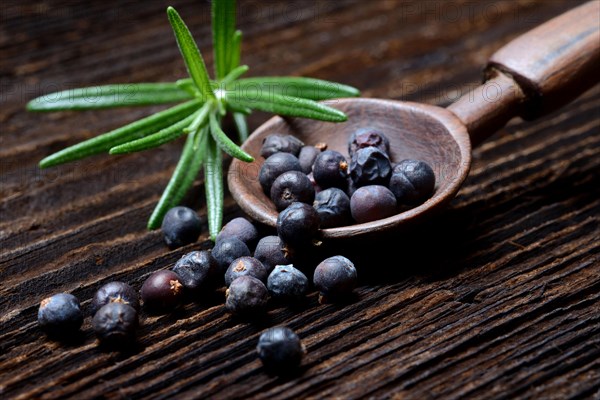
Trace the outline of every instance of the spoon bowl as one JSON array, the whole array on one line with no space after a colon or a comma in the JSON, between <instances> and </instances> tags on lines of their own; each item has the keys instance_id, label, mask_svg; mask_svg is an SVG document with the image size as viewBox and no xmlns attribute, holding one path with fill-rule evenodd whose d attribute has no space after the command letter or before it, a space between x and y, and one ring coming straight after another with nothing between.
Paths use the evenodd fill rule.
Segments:
<instances>
[{"instance_id":1,"label":"spoon bowl","mask_svg":"<svg viewBox=\"0 0 600 400\"><path fill-rule=\"evenodd\" d=\"M476 146L516 116L531 120L548 113L571 101L600 80L597 69L600 64L600 43L597 39L600 28L600 1L590 1L533 29L504 46L492 55L484 72L486 81L479 87L467 92L446 109L434 106L407 102L360 98L332 100L326 103L346 113L349 120L340 124L303 119L274 117L257 129L241 147L257 159L249 164L234 159L230 167L228 178L230 192L243 210L256 221L275 227L278 214L275 206L261 188L258 177L264 159L259 156L264 138L271 134L292 134L307 144L327 143L328 147L347 156L347 141L351 133L360 128L372 128L382 131L390 141L390 156L394 163L408 158L426 161L433 169L437 180L433 195L419 206L384 219L355 225L321 230L321 238L326 240L362 238L405 228L433 215L453 198L466 178L471 164L471 145Z\"/></svg>"},{"instance_id":2,"label":"spoon bowl","mask_svg":"<svg viewBox=\"0 0 600 400\"><path fill-rule=\"evenodd\" d=\"M331 149L348 156L348 137L357 129L368 127L384 132L390 141L390 155L392 162L399 162L407 158L423 160L432 167L436 176L436 186L432 197L419 206L387 218L371 222L321 230L322 239L344 239L371 236L390 230L396 230L429 216L441 208L454 197L468 173L471 161L469 136L464 125L448 110L433 106L415 103L363 98L330 100L327 104L344 112L348 117L347 122L336 124L306 119L273 117L254 132L241 147L256 158L254 162L247 163L234 159L229 170L228 181L231 194L243 210L256 221L275 227L278 213L272 201L263 191L258 180L258 175L264 160L260 155L263 140L272 133L293 135L308 145L323 142Z\"/></svg>"}]
</instances>

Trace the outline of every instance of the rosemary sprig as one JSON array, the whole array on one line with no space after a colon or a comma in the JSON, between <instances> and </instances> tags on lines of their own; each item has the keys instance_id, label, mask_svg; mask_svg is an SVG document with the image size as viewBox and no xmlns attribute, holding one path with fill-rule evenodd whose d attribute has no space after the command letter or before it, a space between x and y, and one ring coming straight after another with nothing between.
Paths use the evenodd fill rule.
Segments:
<instances>
[{"instance_id":1,"label":"rosemary sprig","mask_svg":"<svg viewBox=\"0 0 600 400\"><path fill-rule=\"evenodd\" d=\"M37 98L28 103L27 110L33 111L89 110L129 106L137 106L170 103L195 98L189 93L183 90L174 83L161 83L118 84L83 88L61 91Z\"/></svg>"},{"instance_id":2,"label":"rosemary sprig","mask_svg":"<svg viewBox=\"0 0 600 400\"><path fill-rule=\"evenodd\" d=\"M234 96L231 100L232 103L241 106L288 116L301 117L333 122L342 122L347 119L346 115L342 112L312 100L270 93L258 90L249 90L244 92L244 96Z\"/></svg>"},{"instance_id":3,"label":"rosemary sprig","mask_svg":"<svg viewBox=\"0 0 600 400\"><path fill-rule=\"evenodd\" d=\"M222 164L222 153L216 142L209 137L206 150L206 162L204 165L205 187L207 205L209 228L210 237L214 240L219 232L222 223L223 213L223 187Z\"/></svg>"},{"instance_id":4,"label":"rosemary sprig","mask_svg":"<svg viewBox=\"0 0 600 400\"><path fill-rule=\"evenodd\" d=\"M255 161L253 157L244 151L229 139L220 127L215 114L210 114L210 128L211 134L214 140L219 146L224 151L231 156L239 159L246 162L250 162Z\"/></svg>"},{"instance_id":5,"label":"rosemary sprig","mask_svg":"<svg viewBox=\"0 0 600 400\"><path fill-rule=\"evenodd\" d=\"M189 74L204 100L214 100L215 96L210 86L209 78L203 58L189 30L175 9L168 6L167 11L169 21L175 34L176 40L186 65Z\"/></svg>"},{"instance_id":6,"label":"rosemary sprig","mask_svg":"<svg viewBox=\"0 0 600 400\"><path fill-rule=\"evenodd\" d=\"M226 88L231 91L238 91L243 92L249 90L259 91L293 97L315 100L324 100L334 98L359 96L360 92L356 89L350 86L340 84L313 78L295 77L258 77L254 78L243 78L227 84Z\"/></svg>"},{"instance_id":7,"label":"rosemary sprig","mask_svg":"<svg viewBox=\"0 0 600 400\"><path fill-rule=\"evenodd\" d=\"M156 147L178 138L184 134L184 129L194 122L194 120L201 115L204 108L181 120L174 124L146 137L128 142L114 147L109 150L109 154L119 154L130 153L145 150Z\"/></svg>"},{"instance_id":8,"label":"rosemary sprig","mask_svg":"<svg viewBox=\"0 0 600 400\"><path fill-rule=\"evenodd\" d=\"M45 168L73 161L93 155L109 151L112 148L123 143L144 137L176 122L192 114L202 103L198 100L192 100L185 103L157 113L93 138L64 149L41 160L39 164L41 168Z\"/></svg>"},{"instance_id":9,"label":"rosemary sprig","mask_svg":"<svg viewBox=\"0 0 600 400\"><path fill-rule=\"evenodd\" d=\"M317 101L340 97L358 96L359 92L353 87L316 79L300 77L262 77L240 78L250 69L244 65L240 66L242 32L235 30L235 0L212 0L211 13L212 20L215 80L211 80L202 56L188 28L175 9L169 6L167 15L190 77L173 82L118 84L68 90L50 94L31 100L27 106L27 110L42 112L70 110L89 110L119 107L185 102L147 117L62 150L41 160L40 167L46 168L104 152L115 154L129 153L153 148L183 136L187 136L180 159L170 180L148 222L148 230L159 227L166 212L180 202L191 187L200 170L204 170L209 230L213 241L220 229L223 217L223 186L222 151L247 163L254 159L232 141L222 129L221 122L227 113L231 112L241 143L249 136L246 116L256 109L294 117L303 117L335 122L346 121L345 113Z\"/></svg>"},{"instance_id":10,"label":"rosemary sprig","mask_svg":"<svg viewBox=\"0 0 600 400\"><path fill-rule=\"evenodd\" d=\"M214 1L211 10L211 14L213 34L213 49L215 62L214 67L217 80L223 80L230 71L239 65L239 63L231 63L232 53L229 48L234 37L235 25L235 0L220 0Z\"/></svg>"},{"instance_id":11,"label":"rosemary sprig","mask_svg":"<svg viewBox=\"0 0 600 400\"><path fill-rule=\"evenodd\" d=\"M201 151L198 150L206 147L206 141L208 137L208 127L205 127L200 130L194 132L187 137L182 153L174 172L169 182L151 216L148 222L148 229L152 229L161 225L164 214L171 208L177 205L183 198L187 192L192 186L195 179L201 168L206 155Z\"/></svg>"},{"instance_id":12,"label":"rosemary sprig","mask_svg":"<svg viewBox=\"0 0 600 400\"><path fill-rule=\"evenodd\" d=\"M249 134L248 128L245 116L243 113L237 112L233 112L233 117L236 128L238 132L239 138L242 143L248 138Z\"/></svg>"}]
</instances>

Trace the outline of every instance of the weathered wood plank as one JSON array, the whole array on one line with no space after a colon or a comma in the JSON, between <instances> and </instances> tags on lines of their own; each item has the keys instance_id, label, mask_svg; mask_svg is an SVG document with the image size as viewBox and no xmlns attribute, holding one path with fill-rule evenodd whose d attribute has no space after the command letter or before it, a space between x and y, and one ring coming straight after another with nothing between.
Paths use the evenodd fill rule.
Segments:
<instances>
[{"instance_id":1,"label":"weathered wood plank","mask_svg":"<svg viewBox=\"0 0 600 400\"><path fill-rule=\"evenodd\" d=\"M80 4L53 2L43 5L2 4L0 32L0 124L0 398L302 398L550 398L594 398L600 396L600 277L598 216L600 212L600 87L594 88L568 107L536 122L514 121L475 151L472 172L451 207L438 218L409 233L351 250L325 246L315 259L340 250L355 260L362 280L355 301L342 305L319 305L314 292L298 310L273 305L265 319L251 323L234 320L223 310L223 292L208 293L170 316L151 316L143 312L138 347L126 354L103 352L97 347L87 318L79 342L68 345L48 341L35 325L38 301L55 291L69 291L81 298L86 309L96 288L112 279L124 280L139 289L145 277L157 269L167 267L188 250L209 247L206 231L195 245L168 252L158 232L145 232L144 225L177 160L181 142L145 153L121 157L101 156L46 171L37 170L37 160L53 151L148 114L148 109L30 115L22 110L27 99L58 88L127 81L174 80L185 73L164 14L166 3L158 2L136 2ZM240 25L245 32L244 61L252 67L250 74L303 74L359 86L367 96L410 100L445 105L479 82L479 71L491 53L513 37L578 3L569 1L406 2L381 0L365 2L240 2ZM265 375L253 351L261 329L286 323L300 334L309 351L299 375L285 380ZM191 1L173 2L189 24L207 57L211 61L208 4ZM186 201L205 215L201 178ZM226 219L240 214L239 208L226 197ZM259 112L249 119L254 128L268 116Z\"/></svg>"}]
</instances>

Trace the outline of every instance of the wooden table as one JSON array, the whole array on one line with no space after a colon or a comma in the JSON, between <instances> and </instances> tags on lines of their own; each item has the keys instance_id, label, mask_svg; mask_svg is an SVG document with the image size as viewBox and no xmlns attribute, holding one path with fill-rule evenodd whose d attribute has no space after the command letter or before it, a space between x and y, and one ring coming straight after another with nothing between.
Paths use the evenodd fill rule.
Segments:
<instances>
[{"instance_id":1,"label":"wooden table","mask_svg":"<svg viewBox=\"0 0 600 400\"><path fill-rule=\"evenodd\" d=\"M386 240L343 251L355 259L361 280L355 301L341 305L319 305L314 292L300 310L274 306L265 320L253 323L236 321L224 311L222 290L209 294L172 315L149 316L142 312L139 345L124 354L99 350L86 317L80 343L60 344L47 340L35 324L39 300L58 291L71 292L80 298L86 311L95 290L108 281L123 280L137 288L152 271L169 267L185 252L210 246L205 229L198 244L169 252L159 232L147 232L144 225L175 165L182 143L128 156L102 156L42 171L35 166L41 158L59 149L148 114L154 107L91 112L35 115L24 112L24 104L35 96L63 89L116 82L169 81L184 77L185 70L165 15L166 6L172 3L186 20L211 64L209 5L204 1L96 2L45 2L26 4L10 0L0 5L1 160L0 287L0 398L244 398L482 398L533 399L600 398L600 278L598 217L600 208L599 106L600 90L596 86L568 107L534 123L516 120L474 151L474 165L464 187L443 216L405 236L394 235ZM362 88L364 96L418 101L445 106L480 82L480 71L490 54L515 36L576 5L572 1L424 2L369 1L241 2L239 23L245 34L243 62L251 66L250 75L302 75L334 80ZM264 373L254 351L261 330L282 323L297 330L309 351L298 376L282 380ZM205 214L202 184L199 180L185 203ZM242 213L230 197L225 198L226 220ZM250 121L252 129L264 122L268 115L255 113Z\"/></svg>"}]
</instances>

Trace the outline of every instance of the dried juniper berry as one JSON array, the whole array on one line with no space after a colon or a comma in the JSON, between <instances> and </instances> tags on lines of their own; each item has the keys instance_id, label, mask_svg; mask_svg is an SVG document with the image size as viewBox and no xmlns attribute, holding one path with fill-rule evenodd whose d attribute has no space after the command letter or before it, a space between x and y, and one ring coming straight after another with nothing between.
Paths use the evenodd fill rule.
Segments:
<instances>
[{"instance_id":1,"label":"dried juniper berry","mask_svg":"<svg viewBox=\"0 0 600 400\"><path fill-rule=\"evenodd\" d=\"M202 226L201 221L196 212L188 207L179 206L170 209L166 214L163 220L161 229L163 233L166 244L171 248L176 248L195 242L198 238L201 232Z\"/></svg>"},{"instance_id":2,"label":"dried juniper berry","mask_svg":"<svg viewBox=\"0 0 600 400\"><path fill-rule=\"evenodd\" d=\"M41 301L38 313L38 322L41 328L50 336L59 339L64 338L76 332L81 327L83 320L83 316L78 299L73 295L65 293L60 293L47 298Z\"/></svg>"},{"instance_id":3,"label":"dried juniper berry","mask_svg":"<svg viewBox=\"0 0 600 400\"><path fill-rule=\"evenodd\" d=\"M138 324L138 314L136 309L126 304L113 302L105 305L97 311L92 320L92 327L97 337L102 344L114 347L121 347L130 344L134 341Z\"/></svg>"},{"instance_id":4,"label":"dried juniper berry","mask_svg":"<svg viewBox=\"0 0 600 400\"><path fill-rule=\"evenodd\" d=\"M92 315L94 315L100 308L109 303L116 302L126 304L138 310L139 310L140 306L138 294L131 286L124 282L114 281L115 282L110 282L102 286L95 294L92 300L91 305Z\"/></svg>"},{"instance_id":5,"label":"dried juniper berry","mask_svg":"<svg viewBox=\"0 0 600 400\"><path fill-rule=\"evenodd\" d=\"M387 155L375 147L366 147L356 151L350 165L350 176L355 186L358 187L369 185L382 185L387 186L392 169L391 163Z\"/></svg>"},{"instance_id":6,"label":"dried juniper berry","mask_svg":"<svg viewBox=\"0 0 600 400\"><path fill-rule=\"evenodd\" d=\"M315 190L310 180L303 172L295 171L289 171L280 175L274 182L271 188L270 196L275 205L277 210L280 211L286 208L293 202L300 202L310 204L312 203L315 197Z\"/></svg>"},{"instance_id":7,"label":"dried juniper berry","mask_svg":"<svg viewBox=\"0 0 600 400\"><path fill-rule=\"evenodd\" d=\"M343 226L349 224L351 221L350 204L350 199L341 189L335 188L330 188L322 191L317 194L313 205L319 216L321 223L321 228L327 228Z\"/></svg>"},{"instance_id":8,"label":"dried juniper berry","mask_svg":"<svg viewBox=\"0 0 600 400\"><path fill-rule=\"evenodd\" d=\"M412 206L417 205L429 198L432 194L435 186L435 175L432 169L426 162L418 160L403 160L393 168L392 175L390 179L389 187L396 197L399 204Z\"/></svg>"},{"instance_id":9,"label":"dried juniper berry","mask_svg":"<svg viewBox=\"0 0 600 400\"><path fill-rule=\"evenodd\" d=\"M352 133L348 141L348 153L352 158L358 149L369 147L376 147L385 154L389 156L389 140L383 133L375 129L369 128L362 128Z\"/></svg>"},{"instance_id":10,"label":"dried juniper berry","mask_svg":"<svg viewBox=\"0 0 600 400\"><path fill-rule=\"evenodd\" d=\"M297 157L304 143L294 136L290 135L283 135L273 134L268 136L263 140L263 144L261 150L261 157L267 158L276 153L280 152L291 153Z\"/></svg>"},{"instance_id":11,"label":"dried juniper berry","mask_svg":"<svg viewBox=\"0 0 600 400\"><path fill-rule=\"evenodd\" d=\"M276 265L285 265L290 264L291 261L286 251L284 251L284 244L278 236L266 236L260 240L256 247L254 257L260 261L270 273Z\"/></svg>"},{"instance_id":12,"label":"dried juniper berry","mask_svg":"<svg viewBox=\"0 0 600 400\"><path fill-rule=\"evenodd\" d=\"M302 170L305 174L309 174L312 170L313 165L318 155L320 154L321 150L314 146L303 146L300 151L298 157Z\"/></svg>"},{"instance_id":13,"label":"dried juniper berry","mask_svg":"<svg viewBox=\"0 0 600 400\"><path fill-rule=\"evenodd\" d=\"M230 312L242 316L250 316L259 314L265 312L269 296L267 288L262 281L251 276L246 275L233 280L226 291L226 300L225 307Z\"/></svg>"},{"instance_id":14,"label":"dried juniper berry","mask_svg":"<svg viewBox=\"0 0 600 400\"><path fill-rule=\"evenodd\" d=\"M313 166L313 175L316 182L320 187L324 189L332 187L336 187L344 189L347 185L348 169L348 164L344 156L339 152L331 150L326 150L318 155Z\"/></svg>"},{"instance_id":15,"label":"dried juniper berry","mask_svg":"<svg viewBox=\"0 0 600 400\"><path fill-rule=\"evenodd\" d=\"M298 158L291 154L279 152L272 155L266 159L261 168L259 174L259 182L264 191L268 196L270 193L271 187L276 178L284 172L293 171L302 171Z\"/></svg>"},{"instance_id":16,"label":"dried juniper berry","mask_svg":"<svg viewBox=\"0 0 600 400\"><path fill-rule=\"evenodd\" d=\"M361 223L372 221L388 217L395 214L397 204L395 196L387 187L376 185L371 185L359 188L355 191L350 200L351 215L356 222Z\"/></svg>"},{"instance_id":17,"label":"dried juniper berry","mask_svg":"<svg viewBox=\"0 0 600 400\"><path fill-rule=\"evenodd\" d=\"M318 193L323 190L316 182L314 179L314 176L312 172L310 172L307 176L312 184L315 191L315 194Z\"/></svg>"},{"instance_id":18,"label":"dried juniper berry","mask_svg":"<svg viewBox=\"0 0 600 400\"><path fill-rule=\"evenodd\" d=\"M277 232L282 241L293 246L305 246L311 243L316 236L320 225L320 220L316 211L312 206L302 203L293 203L280 213L277 220Z\"/></svg>"},{"instance_id":19,"label":"dried juniper berry","mask_svg":"<svg viewBox=\"0 0 600 400\"><path fill-rule=\"evenodd\" d=\"M210 252L206 251L194 251L184 255L180 258L172 269L172 271L176 273L185 289L192 293L197 292L208 284L217 273L218 267L216 260L212 256Z\"/></svg>"},{"instance_id":20,"label":"dried juniper berry","mask_svg":"<svg viewBox=\"0 0 600 400\"><path fill-rule=\"evenodd\" d=\"M257 347L257 352L266 370L270 373L278 375L284 375L294 371L299 366L306 351L297 334L289 328L280 326L268 329L260 335Z\"/></svg>"},{"instance_id":21,"label":"dried juniper berry","mask_svg":"<svg viewBox=\"0 0 600 400\"><path fill-rule=\"evenodd\" d=\"M230 285L232 281L241 276L251 276L265 282L268 276L268 271L260 261L252 257L240 257L231 263L225 274L225 282L226 286Z\"/></svg>"},{"instance_id":22,"label":"dried juniper berry","mask_svg":"<svg viewBox=\"0 0 600 400\"><path fill-rule=\"evenodd\" d=\"M241 217L233 219L226 224L216 238L216 242L222 239L230 237L234 237L245 243L249 249L253 249L259 239L259 234L255 226L245 218Z\"/></svg>"},{"instance_id":23,"label":"dried juniper berry","mask_svg":"<svg viewBox=\"0 0 600 400\"><path fill-rule=\"evenodd\" d=\"M297 300L304 297L308 289L308 279L302 272L291 265L277 265L269 275L267 281L267 287L271 296L274 298L288 300Z\"/></svg>"},{"instance_id":24,"label":"dried juniper berry","mask_svg":"<svg viewBox=\"0 0 600 400\"><path fill-rule=\"evenodd\" d=\"M322 261L316 268L314 272L313 282L316 288L321 294L320 301L334 300L349 295L356 286L357 280L357 272L353 263L348 259L342 256L334 256Z\"/></svg>"},{"instance_id":25,"label":"dried juniper berry","mask_svg":"<svg viewBox=\"0 0 600 400\"><path fill-rule=\"evenodd\" d=\"M217 241L212 251L212 257L216 260L219 274L224 274L228 267L235 259L246 256L251 256L251 252L246 244L240 240L234 237L226 238Z\"/></svg>"},{"instance_id":26,"label":"dried juniper berry","mask_svg":"<svg viewBox=\"0 0 600 400\"><path fill-rule=\"evenodd\" d=\"M152 311L159 312L163 312L171 310L177 307L182 302L184 293L183 286L178 275L172 271L168 270L160 270L150 275L143 284L141 290L141 296L145 306Z\"/></svg>"}]
</instances>

